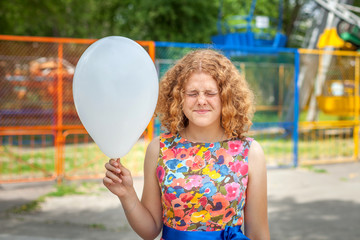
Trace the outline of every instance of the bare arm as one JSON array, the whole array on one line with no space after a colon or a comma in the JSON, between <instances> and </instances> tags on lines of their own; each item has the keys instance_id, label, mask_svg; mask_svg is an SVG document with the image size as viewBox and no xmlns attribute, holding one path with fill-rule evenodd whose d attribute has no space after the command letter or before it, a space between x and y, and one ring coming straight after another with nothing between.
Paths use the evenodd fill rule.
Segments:
<instances>
[{"instance_id":1,"label":"bare arm","mask_svg":"<svg viewBox=\"0 0 360 240\"><path fill-rule=\"evenodd\" d=\"M268 225L267 202L267 183L266 164L264 154L262 149L258 142L253 141L250 148L248 157L249 171L249 175L247 191L246 198L246 203L244 211L245 219L245 235L253 240L266 240L270 239L269 227Z\"/></svg>"},{"instance_id":2,"label":"bare arm","mask_svg":"<svg viewBox=\"0 0 360 240\"><path fill-rule=\"evenodd\" d=\"M156 169L159 152L159 138L155 138L148 146L145 158L144 167L144 187L141 202L135 192L130 171L123 166L119 161L110 160L110 162L106 164L106 170L107 168L106 176L103 181L105 186L112 192L119 197L129 223L137 234L144 239L153 239L160 233L162 225L162 212L160 190L156 177ZM116 172L116 169L120 169L120 172Z\"/></svg>"}]
</instances>

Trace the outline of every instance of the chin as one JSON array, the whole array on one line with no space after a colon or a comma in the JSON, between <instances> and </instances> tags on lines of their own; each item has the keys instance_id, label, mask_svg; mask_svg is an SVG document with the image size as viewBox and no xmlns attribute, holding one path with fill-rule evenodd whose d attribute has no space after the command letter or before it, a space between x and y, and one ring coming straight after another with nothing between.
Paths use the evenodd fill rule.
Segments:
<instances>
[{"instance_id":1,"label":"chin","mask_svg":"<svg viewBox=\"0 0 360 240\"><path fill-rule=\"evenodd\" d=\"M199 121L195 121L191 122L196 126L201 127L207 127L212 126L216 123L214 122L205 121L197 120Z\"/></svg>"}]
</instances>

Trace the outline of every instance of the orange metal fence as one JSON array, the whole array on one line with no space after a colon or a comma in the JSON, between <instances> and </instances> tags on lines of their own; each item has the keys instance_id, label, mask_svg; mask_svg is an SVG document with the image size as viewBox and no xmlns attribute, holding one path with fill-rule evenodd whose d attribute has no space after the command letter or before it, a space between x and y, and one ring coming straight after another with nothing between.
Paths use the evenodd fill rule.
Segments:
<instances>
[{"instance_id":1,"label":"orange metal fence","mask_svg":"<svg viewBox=\"0 0 360 240\"><path fill-rule=\"evenodd\" d=\"M0 183L11 182L50 180L68 178L85 178L99 177L99 169L92 169L99 166L94 162L100 162L103 167L101 159L106 158L96 147L92 140L83 127L78 117L74 106L72 94L72 80L76 65L81 55L89 45L96 41L96 39L84 39L10 36L0 35ZM151 58L155 61L155 44L151 41L137 41L148 52ZM153 129L153 122L151 122L144 134L146 139L152 139ZM82 147L81 154L74 150L79 143ZM74 164L78 158L82 158L81 162ZM88 153L82 149L85 145L88 149Z\"/></svg>"}]
</instances>

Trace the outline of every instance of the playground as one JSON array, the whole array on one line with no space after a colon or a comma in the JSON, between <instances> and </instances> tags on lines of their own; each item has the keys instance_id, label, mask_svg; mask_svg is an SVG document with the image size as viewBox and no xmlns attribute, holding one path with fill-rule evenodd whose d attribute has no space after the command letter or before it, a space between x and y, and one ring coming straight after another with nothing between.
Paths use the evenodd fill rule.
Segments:
<instances>
[{"instance_id":1,"label":"playground","mask_svg":"<svg viewBox=\"0 0 360 240\"><path fill-rule=\"evenodd\" d=\"M221 1L217 26L219 32L211 38L211 44L156 41L137 41L147 52L154 63L160 79L175 62L191 50L211 48L220 52L230 59L249 83L255 94L256 108L252 126L248 134L260 143L265 153L268 170L269 221L272 239L360 239L359 224L360 194L353 189L360 189L359 141L360 131L360 26L359 7L323 0L315 0L307 6L314 9L317 19L308 20L305 35L300 48L287 47L288 38L283 32L282 23L283 1L279 1L278 17L256 16L256 1L252 0L248 14L223 17ZM101 184L104 173L104 165L108 160L82 125L74 105L72 86L75 68L83 52L98 39L0 35L0 239L119 239L138 239L129 226L118 202ZM136 179L135 186L140 197L143 184L143 161L147 144L162 131L158 118L153 118L138 141L122 161ZM305 20L299 19L296 26L301 30Z\"/></svg>"},{"instance_id":2,"label":"playground","mask_svg":"<svg viewBox=\"0 0 360 240\"><path fill-rule=\"evenodd\" d=\"M191 50L209 48L220 51L230 59L248 81L256 96L256 111L249 135L260 141L266 154L269 168L306 166L307 165L357 162L359 158L359 74L360 64L356 31L360 18L341 4L333 6L319 0L317 9L328 26L319 26L314 23L313 27L318 33L316 46L310 41L304 40L304 45L309 44L306 48L285 48L288 39L281 31L281 14L275 20L263 16L259 18L255 15L256 1L252 1L248 14L244 16L233 16L222 19L220 13L218 23L218 34L212 37L213 44L143 41L139 41L154 62L160 79L163 75L178 59ZM0 165L0 183L87 179L100 178L102 174L105 157L82 125L75 110L72 92L73 75L77 61L88 46L94 43L97 39L87 39L31 37L0 35L0 81L2 88L0 110L0 142L1 146ZM147 143L161 132L158 119L154 118L149 124L138 143L123 160L137 177L142 175L143 158ZM280 0L279 9L280 14L283 7Z\"/></svg>"}]
</instances>

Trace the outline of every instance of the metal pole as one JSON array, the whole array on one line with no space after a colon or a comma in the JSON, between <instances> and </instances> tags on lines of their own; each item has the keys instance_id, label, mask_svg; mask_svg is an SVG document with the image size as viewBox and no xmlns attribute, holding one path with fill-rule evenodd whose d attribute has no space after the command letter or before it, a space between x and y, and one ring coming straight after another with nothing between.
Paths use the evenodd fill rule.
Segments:
<instances>
[{"instance_id":1,"label":"metal pole","mask_svg":"<svg viewBox=\"0 0 360 240\"><path fill-rule=\"evenodd\" d=\"M64 139L62 129L63 131L63 78L62 74L63 68L62 70L63 54L63 43L59 43L58 47L58 51L57 82L57 114L56 137L56 164L57 180L58 184L60 184L62 180L64 174L64 170L63 168L64 164L63 159L63 151Z\"/></svg>"},{"instance_id":2,"label":"metal pole","mask_svg":"<svg viewBox=\"0 0 360 240\"><path fill-rule=\"evenodd\" d=\"M360 100L359 95L359 85L360 81L359 76L360 72L360 60L358 56L356 56L355 59L355 78L354 85L355 83L354 90L354 95L355 93L354 100L355 100L354 107L354 111L356 124L354 127L353 137L354 141L354 157L353 155L354 160L358 160L359 152L359 109L360 105L359 100Z\"/></svg>"},{"instance_id":3,"label":"metal pole","mask_svg":"<svg viewBox=\"0 0 360 240\"><path fill-rule=\"evenodd\" d=\"M297 49L295 52L295 61L294 82L294 109L293 130L293 145L294 143L293 149L293 153L294 167L298 167L298 148L299 134L298 130L299 120L299 93L298 78L300 70L300 55Z\"/></svg>"}]
</instances>

